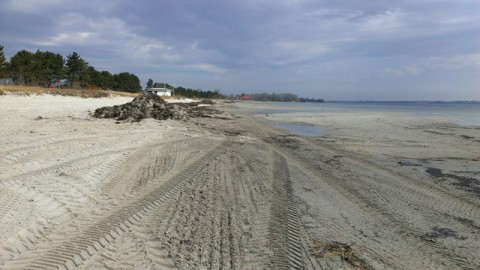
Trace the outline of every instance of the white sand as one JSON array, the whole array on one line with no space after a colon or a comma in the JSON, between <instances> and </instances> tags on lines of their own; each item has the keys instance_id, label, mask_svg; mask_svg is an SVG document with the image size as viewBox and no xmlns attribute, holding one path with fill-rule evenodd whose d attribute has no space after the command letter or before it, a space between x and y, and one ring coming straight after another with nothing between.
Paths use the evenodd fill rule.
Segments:
<instances>
[{"instance_id":1,"label":"white sand","mask_svg":"<svg viewBox=\"0 0 480 270\"><path fill-rule=\"evenodd\" d=\"M374 114L370 113L340 114L326 113L321 115L297 114L270 116L279 121L308 123L325 127L326 135L319 138L303 138L264 124L265 118L252 118L235 109L226 105L217 107L232 114L224 119L192 119L188 122L145 120L139 123L119 122L113 119L94 119L89 114L99 107L129 102L132 98L110 98L92 99L52 96L7 96L0 96L0 269L39 269L43 268L94 269L332 269L443 269L480 268L480 213L479 128L458 127L442 118L413 118L397 114Z\"/></svg>"}]
</instances>

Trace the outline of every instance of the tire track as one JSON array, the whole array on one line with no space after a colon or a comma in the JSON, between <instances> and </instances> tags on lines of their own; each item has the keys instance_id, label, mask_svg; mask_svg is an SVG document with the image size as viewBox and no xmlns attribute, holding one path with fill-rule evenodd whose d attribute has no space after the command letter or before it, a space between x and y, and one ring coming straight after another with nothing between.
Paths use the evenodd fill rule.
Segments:
<instances>
[{"instance_id":1,"label":"tire track","mask_svg":"<svg viewBox=\"0 0 480 270\"><path fill-rule=\"evenodd\" d=\"M222 147L218 145L202 158L163 184L136 201L131 201L108 216L102 218L97 222L80 231L74 229L64 234L58 232L39 244L34 248L22 253L13 261L6 262L5 265L8 269L40 269L60 267L71 268L81 265L85 260L101 251L115 239L128 232L130 227L139 223L149 213L157 209L182 189L189 181L193 181L198 173L210 160L216 156Z\"/></svg>"},{"instance_id":2,"label":"tire track","mask_svg":"<svg viewBox=\"0 0 480 270\"><path fill-rule=\"evenodd\" d=\"M238 143L233 139L224 145L223 150L202 169L198 171L195 181L190 182L186 187L150 220L149 226L162 243L165 250L173 259L177 267L181 269L197 269L201 268L218 269L269 269L271 265L272 254L268 245L269 222L271 209L272 182L266 161L269 155L268 149L254 144ZM256 149L260 156L251 155L251 149Z\"/></svg>"},{"instance_id":3,"label":"tire track","mask_svg":"<svg viewBox=\"0 0 480 270\"><path fill-rule=\"evenodd\" d=\"M161 246L159 240L147 228L146 224L143 222L131 226L126 234L116 239L104 249L86 260L78 269L129 269L133 268L142 269L176 269L172 260ZM143 218L148 220L148 217Z\"/></svg>"},{"instance_id":4,"label":"tire track","mask_svg":"<svg viewBox=\"0 0 480 270\"><path fill-rule=\"evenodd\" d=\"M13 165L20 162L25 164L29 161L38 159L40 157L45 160L45 157L48 156L56 159L67 156L74 151L77 153L90 151L93 149L101 149L107 147L110 145L119 145L123 144L116 142L129 141L133 141L131 139L116 137L107 135L102 137L100 141L98 136L75 136L72 138L61 140L56 139L50 140L43 138L41 145L35 140L33 145L5 150L0 152L3 152L2 158L6 160L9 165Z\"/></svg>"},{"instance_id":5,"label":"tire track","mask_svg":"<svg viewBox=\"0 0 480 270\"><path fill-rule=\"evenodd\" d=\"M230 198L234 194L230 194L226 186L226 172L222 161L229 155L230 141L222 147L215 158L206 163L204 167L199 169L194 181L190 182L167 207L155 226L156 235L160 238L165 248L174 259L177 266L182 269L195 269L208 267L212 269L229 268L238 268L240 261L238 247L241 243L237 241L240 234L234 233L235 228L239 225Z\"/></svg>"},{"instance_id":6,"label":"tire track","mask_svg":"<svg viewBox=\"0 0 480 270\"><path fill-rule=\"evenodd\" d=\"M426 243L421 239L425 232L405 218L392 206L405 204L406 209L410 209L411 205L415 203L419 207L425 208L425 205L430 206L422 212L434 219L440 220L441 217L431 210L437 208L430 202L423 204L426 199L419 195L422 193L403 191L405 192L396 192L397 184L390 184L390 180L389 176L383 176L386 178L380 178L376 175L368 174L364 176L352 173L343 164L333 165L314 158L308 155L300 156L295 152L282 147L282 149L294 156L296 160L303 164L305 168L313 172L317 172L321 171L322 181L327 181L329 185L342 194L342 196L360 207L361 210L368 214L377 221L394 230L394 234L407 239L410 244L429 256L416 259L415 261L429 261L433 264L440 264L455 268L460 267L465 268L469 268L469 260L463 255L456 250L450 249L447 251L445 246L438 242ZM307 144L306 148L310 149L315 148L315 146ZM349 179L356 179L356 181L346 181ZM420 254L412 254L412 256L420 256ZM343 159L343 163L349 161ZM445 254L451 254L447 258ZM334 170L337 174L333 175ZM431 264L426 262L424 265Z\"/></svg>"},{"instance_id":7,"label":"tire track","mask_svg":"<svg viewBox=\"0 0 480 270\"><path fill-rule=\"evenodd\" d=\"M324 148L309 142L309 139L303 139L296 136L283 136L274 129L265 126L259 121L247 119L241 124L245 130L251 130L254 135L272 145L276 149L300 163L305 170L312 172L316 179L329 185L342 197L379 224L391 231L387 236L397 238L403 242L407 242L409 247L416 250L421 250L421 253L413 251L405 257L412 256L416 258L410 261L417 263L408 267L443 266L454 268L468 268L470 263L476 263L468 259L472 257L468 251L473 251L473 246L464 249L460 244L446 245L440 240L427 245L422 239L424 235L429 233L426 229L432 220L438 224L450 223L453 228L460 223L455 220L445 220L445 211L451 215L456 212L462 213L462 218L466 217L470 220L478 220L479 207L466 200L460 199L436 188L431 189L429 184L423 182L415 183L414 179L404 179L397 174L384 169L377 169L379 165L369 166L369 162L364 163L357 158L351 159L349 154ZM397 254L392 254L391 258L398 258ZM409 262L401 261L397 265ZM373 245L375 241L367 240ZM364 233L360 231L355 233Z\"/></svg>"},{"instance_id":8,"label":"tire track","mask_svg":"<svg viewBox=\"0 0 480 270\"><path fill-rule=\"evenodd\" d=\"M358 174L352 176L364 180L343 185L372 209L379 210L386 223L393 228L398 227L402 228L401 236L409 239L410 245L416 246L418 250L423 250L424 253L429 254L429 258L436 258L432 263L440 262L444 265L468 269L473 263L478 265L478 261L472 261L472 256L462 247L458 248L458 244L445 245L443 241L433 240L427 240L430 228L434 226L445 226L454 228L459 226L458 221L445 219L445 215L455 215L459 213L473 220L479 220L480 208L469 201L451 195L438 188L428 188L429 184L420 182L367 161L359 161L357 157L353 161L354 167L368 169L373 171L376 175L368 174L363 175ZM412 209L416 209L410 212L411 216L418 215L417 219L409 217L400 210ZM427 229L423 228L422 224L417 221L429 222ZM343 171L339 167L336 171Z\"/></svg>"},{"instance_id":9,"label":"tire track","mask_svg":"<svg viewBox=\"0 0 480 270\"><path fill-rule=\"evenodd\" d=\"M335 148L326 144L320 144L319 142L300 138L296 138L306 144L319 149L323 152L327 152L334 155L347 157L349 161L358 164L356 166L368 168L379 172L383 177L383 179L398 178L398 180L389 182L389 185L393 186L396 189L401 189L408 194L417 193L422 193L422 196L415 196L417 200L421 200L422 204L436 206L440 204L442 209L449 210L451 209L451 214L455 213L459 211L468 213L475 216L476 218L480 218L480 209L477 204L467 198L463 198L453 194L449 193L445 190L438 187L431 183L412 178L399 172L397 172L374 163L366 159L359 158L350 153ZM408 182L408 185L403 184ZM401 194L398 192L394 194Z\"/></svg>"},{"instance_id":10,"label":"tire track","mask_svg":"<svg viewBox=\"0 0 480 270\"><path fill-rule=\"evenodd\" d=\"M265 163L259 161L266 161L270 159L270 152L265 148L266 156L258 156L256 160L247 161L237 168L232 175L233 179L240 179L234 182L239 185L235 187L234 194L237 194L238 201L237 205L244 205L248 206L248 211L246 211L243 224L243 229L246 233L243 239L244 244L243 249L242 269L267 269L271 268L271 257L272 252L269 246L269 231L271 203L270 199L272 192L272 179L270 170L271 162ZM261 148L254 144L255 149Z\"/></svg>"},{"instance_id":11,"label":"tire track","mask_svg":"<svg viewBox=\"0 0 480 270\"><path fill-rule=\"evenodd\" d=\"M6 174L1 181L7 181L11 179L37 174L45 170L53 170L57 168L71 164L75 164L80 161L92 157L98 157L103 155L107 155L111 153L134 150L146 144L165 143L176 140L160 141L162 142L155 141L155 134L149 136L139 133L127 133L122 136L107 135L103 137L94 136L90 137L79 137L78 140L71 139L56 141L51 145L40 145L23 148L18 152L8 153L17 154L23 157L30 155L41 156L41 159L30 158L23 160L17 160L14 162L7 162L10 166L14 165L22 169L13 175ZM40 169L28 171L31 167L40 167ZM60 148L60 152L54 150ZM74 151L75 155L70 154ZM19 174L19 172L27 171ZM84 141L85 138L89 139Z\"/></svg>"},{"instance_id":12,"label":"tire track","mask_svg":"<svg viewBox=\"0 0 480 270\"><path fill-rule=\"evenodd\" d=\"M204 138L186 138L156 145L148 145L137 150L130 159L137 162L126 164L110 180L102 186L103 193L108 195L117 196L120 194L130 193L139 188L143 188L151 184L155 185L157 183L152 183L153 179L162 179L167 178L170 173L182 167L186 167L193 161L204 155L212 147L217 144L217 140L207 140ZM190 150L194 147L195 151ZM166 177L158 177L163 175Z\"/></svg>"},{"instance_id":13,"label":"tire track","mask_svg":"<svg viewBox=\"0 0 480 270\"><path fill-rule=\"evenodd\" d=\"M303 252L304 249L300 238L299 221L298 213L293 196L290 176L287 164L285 158L275 151L273 153L273 187L274 195L272 205L272 217L270 223L270 244L274 253L273 262L274 269L304 269Z\"/></svg>"}]
</instances>

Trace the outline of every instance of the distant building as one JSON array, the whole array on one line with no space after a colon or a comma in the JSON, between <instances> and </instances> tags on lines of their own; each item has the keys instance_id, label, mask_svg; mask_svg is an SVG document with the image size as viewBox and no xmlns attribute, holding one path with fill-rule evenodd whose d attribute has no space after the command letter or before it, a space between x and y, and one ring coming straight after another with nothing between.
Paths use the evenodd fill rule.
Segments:
<instances>
[{"instance_id":1,"label":"distant building","mask_svg":"<svg viewBox=\"0 0 480 270\"><path fill-rule=\"evenodd\" d=\"M150 88L146 89L147 92L156 94L160 96L172 96L172 90L165 88Z\"/></svg>"},{"instance_id":2,"label":"distant building","mask_svg":"<svg viewBox=\"0 0 480 270\"><path fill-rule=\"evenodd\" d=\"M252 98L248 95L242 95L241 98L241 100L246 101L250 100Z\"/></svg>"},{"instance_id":3,"label":"distant building","mask_svg":"<svg viewBox=\"0 0 480 270\"><path fill-rule=\"evenodd\" d=\"M160 96L172 96L173 91L172 90L167 88L168 84L164 83L159 83L155 82L152 88L147 88L146 90L147 92L156 94Z\"/></svg>"}]
</instances>

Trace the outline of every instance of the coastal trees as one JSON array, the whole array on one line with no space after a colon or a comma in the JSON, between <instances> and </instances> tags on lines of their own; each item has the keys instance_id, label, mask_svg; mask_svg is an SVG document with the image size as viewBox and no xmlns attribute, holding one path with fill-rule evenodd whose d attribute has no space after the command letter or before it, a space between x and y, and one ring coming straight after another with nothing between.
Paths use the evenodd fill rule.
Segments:
<instances>
[{"instance_id":1,"label":"coastal trees","mask_svg":"<svg viewBox=\"0 0 480 270\"><path fill-rule=\"evenodd\" d=\"M51 84L59 82L64 76L64 58L59 54L54 53L47 51L45 52L38 50L33 56L34 60L33 72L35 81L39 85L45 87L49 87Z\"/></svg>"},{"instance_id":2,"label":"coastal trees","mask_svg":"<svg viewBox=\"0 0 480 270\"><path fill-rule=\"evenodd\" d=\"M148 89L153 87L154 83L152 79L150 78L147 82L146 88Z\"/></svg>"},{"instance_id":3,"label":"coastal trees","mask_svg":"<svg viewBox=\"0 0 480 270\"><path fill-rule=\"evenodd\" d=\"M117 90L123 90L129 92L137 92L141 90L140 80L139 79L136 75L128 73L129 72L121 72L123 73L115 74L114 77L115 85L114 89Z\"/></svg>"},{"instance_id":4,"label":"coastal trees","mask_svg":"<svg viewBox=\"0 0 480 270\"><path fill-rule=\"evenodd\" d=\"M299 101L299 99L297 95L289 93L274 93L270 94L266 93L251 93L253 94L249 94L251 100L262 101L275 101L284 102Z\"/></svg>"},{"instance_id":5,"label":"coastal trees","mask_svg":"<svg viewBox=\"0 0 480 270\"><path fill-rule=\"evenodd\" d=\"M9 66L8 67L9 74L15 84L19 84L30 85L35 83L41 86L47 87L51 84L59 81L64 76L63 70L64 60L61 55L50 52L45 52L38 50L34 54L25 50L21 50L11 57Z\"/></svg>"},{"instance_id":6,"label":"coastal trees","mask_svg":"<svg viewBox=\"0 0 480 270\"><path fill-rule=\"evenodd\" d=\"M136 75L126 72L119 73L112 76L109 72L105 71L99 72L93 67L88 65L88 62L81 58L79 54L74 52L67 56L67 60L65 65L66 69L66 76L71 88L77 86L84 88L91 86L96 86L105 89L122 90L130 92L137 92L141 90L140 80Z\"/></svg>"},{"instance_id":7,"label":"coastal trees","mask_svg":"<svg viewBox=\"0 0 480 270\"><path fill-rule=\"evenodd\" d=\"M30 52L25 50L21 50L11 57L10 61L9 68L8 68L10 76L15 84L20 85L20 84L29 85L34 79L34 73L35 69L34 64L34 54Z\"/></svg>"},{"instance_id":8,"label":"coastal trees","mask_svg":"<svg viewBox=\"0 0 480 270\"><path fill-rule=\"evenodd\" d=\"M4 47L0 44L0 79L5 79L10 78L16 85L36 85L44 87L49 87L62 81L66 81L70 87L81 88L101 88L107 90L137 92L142 89L139 78L134 74L127 72L122 72L118 74L113 74L107 71L98 71L86 61L76 52L71 53L66 59L60 54L47 51L42 51L38 50L34 53L24 50L18 51L8 62L3 51ZM153 86L153 82L151 78L147 84Z\"/></svg>"},{"instance_id":9,"label":"coastal trees","mask_svg":"<svg viewBox=\"0 0 480 270\"><path fill-rule=\"evenodd\" d=\"M175 88L175 95L194 98L219 98L223 97L223 96L218 89L211 91L212 90L205 91L198 89L185 88L181 86ZM173 88L173 87L167 84L167 88Z\"/></svg>"},{"instance_id":10,"label":"coastal trees","mask_svg":"<svg viewBox=\"0 0 480 270\"><path fill-rule=\"evenodd\" d=\"M88 64L85 60L81 58L77 52L73 52L73 53L67 56L67 60L65 65L66 67L66 78L71 88L76 84L85 86L88 82L88 77L86 73L87 72Z\"/></svg>"},{"instance_id":11,"label":"coastal trees","mask_svg":"<svg viewBox=\"0 0 480 270\"><path fill-rule=\"evenodd\" d=\"M114 87L114 80L113 76L110 72L106 71L101 71L96 73L94 78L93 81L94 85L95 85L103 89L113 89Z\"/></svg>"},{"instance_id":12,"label":"coastal trees","mask_svg":"<svg viewBox=\"0 0 480 270\"><path fill-rule=\"evenodd\" d=\"M0 79L4 79L5 81L7 74L7 69L8 63L5 57L4 51L3 50L4 48L1 44L0 46Z\"/></svg>"}]
</instances>

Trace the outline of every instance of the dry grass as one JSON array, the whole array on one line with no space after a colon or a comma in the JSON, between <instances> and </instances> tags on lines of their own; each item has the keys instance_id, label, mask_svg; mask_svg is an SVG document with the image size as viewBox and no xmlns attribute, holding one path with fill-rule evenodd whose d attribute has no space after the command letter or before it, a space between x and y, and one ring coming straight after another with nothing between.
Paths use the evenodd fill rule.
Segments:
<instances>
[{"instance_id":1,"label":"dry grass","mask_svg":"<svg viewBox=\"0 0 480 270\"><path fill-rule=\"evenodd\" d=\"M329 242L327 243L315 243L314 254L317 258L322 258L330 256L338 256L343 260L347 262L356 269L365 270L370 269L374 269L368 265L365 261L357 256L354 251L350 245L337 242Z\"/></svg>"},{"instance_id":2,"label":"dry grass","mask_svg":"<svg viewBox=\"0 0 480 270\"><path fill-rule=\"evenodd\" d=\"M26 86L0 85L0 95L10 94L13 95L27 95L25 96L33 95L42 95L47 94L51 95L72 96L77 96L87 98L91 98L112 97L119 96L134 97L138 95L138 93L121 92L113 91L109 91L97 89L88 89L84 90L74 89L67 89L47 88Z\"/></svg>"}]
</instances>

